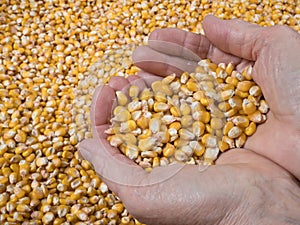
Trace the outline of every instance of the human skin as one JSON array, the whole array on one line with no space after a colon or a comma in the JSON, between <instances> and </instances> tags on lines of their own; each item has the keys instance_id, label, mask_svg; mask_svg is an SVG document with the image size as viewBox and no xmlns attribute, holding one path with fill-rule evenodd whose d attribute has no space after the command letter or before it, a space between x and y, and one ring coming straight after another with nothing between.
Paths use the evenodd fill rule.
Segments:
<instances>
[{"instance_id":1,"label":"human skin","mask_svg":"<svg viewBox=\"0 0 300 225\"><path fill-rule=\"evenodd\" d=\"M267 122L260 126L257 131L246 143L245 148L250 149L257 153L270 159L289 171L300 180L300 65L300 35L289 27L285 26L263 27L237 20L224 21L212 16L207 16L203 22L203 27L205 32L205 36L200 35L176 29L162 29L153 31L149 38L149 46L143 46L138 48L134 53L133 59L136 65L149 73L163 76L170 73L175 72L179 74L184 70L193 70L193 65L195 65L195 55L201 58L210 58L213 62L218 63L223 62L227 63L232 62L240 70L247 65L251 64L253 67L252 76L255 82L259 84L270 107ZM183 47L194 53L182 58ZM163 47L169 43L173 43L175 47ZM188 66L186 62L190 62Z\"/></svg>"},{"instance_id":2,"label":"human skin","mask_svg":"<svg viewBox=\"0 0 300 225\"><path fill-rule=\"evenodd\" d=\"M236 20L223 22L212 17L206 17L203 24L207 38L201 36L196 39L186 37L193 34L188 33L180 36L181 31L172 29L165 33L176 32L177 35L161 35L167 30L160 30L151 34L150 38L165 38L176 37L193 42L191 45L201 58L209 57L215 62L232 62L240 66L255 62L253 76L255 80L263 89L265 95L270 92L268 102L271 108L268 118L268 122L261 126L253 137L249 138L245 149L234 149L220 155L215 165L204 168L193 165L176 166L172 165L164 167L156 168L151 173L147 173L137 165L120 153L118 149L111 147L107 141L104 132L108 127L115 96L115 91L121 89L131 83L148 86L149 80L158 78L150 74L165 75L173 71L180 73L180 69L169 66L165 66L169 61L170 52L160 52L163 56L162 62L157 56L151 61L151 51L157 51L157 49L149 47L143 47L136 50L134 57L136 64L148 72L140 72L141 81L136 75L126 79L119 77L112 78L109 84L98 88L94 93L91 115L93 134L94 138L83 141L79 146L80 154L92 163L95 169L109 188L121 198L128 211L139 220L149 225L190 224L300 224L300 188L299 183L291 173L297 176L296 159L299 155L298 150L290 150L278 141L278 146L265 142L271 138L272 142L277 142L272 138L276 133L285 132L290 129L296 129L297 122L291 123L292 117L297 118L296 113L292 112L290 116L284 116L285 108L294 109L292 104L288 102L292 100L280 101L283 108L276 105L281 99L265 85L275 86L277 81L271 83L264 81L269 74L263 75L257 73L256 59L252 61L253 53L238 46L247 45L251 47L252 38L243 36L245 31L254 32L253 38L262 38L256 29L263 29ZM265 151L278 155L276 159L282 159L282 164L272 162ZM281 133L288 139L284 142L288 145L294 143L287 134ZM230 48L226 45L223 49L220 41L234 43ZM285 154L278 154L280 146L284 147ZM239 38L232 42L229 37L234 34ZM289 83L291 90L298 91L297 87ZM161 175L170 174L166 179L161 179ZM285 125L278 130L271 131L278 126ZM288 153L293 154L289 157L281 157ZM294 103L299 103L300 99L296 98ZM263 142L264 149L259 152ZM287 28L279 28L286 32ZM296 74L292 82L297 80ZM279 79L279 74L273 75ZM225 38L218 38L222 34ZM145 60L145 54L149 59ZM177 173L171 173L175 169ZM287 94L281 93L283 97ZM145 53L146 48L149 54ZM226 26L226 30L221 28ZM283 80L279 84L284 84ZM270 39L274 38L271 34Z\"/></svg>"}]
</instances>

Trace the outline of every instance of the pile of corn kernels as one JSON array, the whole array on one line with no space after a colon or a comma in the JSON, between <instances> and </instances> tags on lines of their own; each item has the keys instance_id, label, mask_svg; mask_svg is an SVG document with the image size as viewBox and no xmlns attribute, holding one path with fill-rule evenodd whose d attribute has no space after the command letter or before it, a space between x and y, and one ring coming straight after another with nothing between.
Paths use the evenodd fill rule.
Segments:
<instances>
[{"instance_id":1,"label":"pile of corn kernels","mask_svg":"<svg viewBox=\"0 0 300 225\"><path fill-rule=\"evenodd\" d=\"M156 28L175 27L198 33L201 32L201 22L205 15L211 13L223 19L238 18L265 26L280 24L287 24L299 32L300 8L297 0L275 1L271 0L229 1L212 1L208 0L196 1L177 0L165 1L114 1L90 0L81 1L47 0L0 0L0 224L7 224L140 224L127 211L118 197L108 189L88 163L80 158L77 151L78 142L91 136L89 120L89 108L92 94L96 86L107 82L111 76L127 76L137 72L137 68L132 65L131 57L134 46L146 43L148 34Z\"/></svg>"},{"instance_id":2,"label":"pile of corn kernels","mask_svg":"<svg viewBox=\"0 0 300 225\"><path fill-rule=\"evenodd\" d=\"M240 73L235 70L232 62L227 65L223 63L217 65L206 59L201 60L193 73L184 72L178 79L175 74L167 76L161 80L154 81L149 88L142 88L136 85L132 85L116 92L117 104L113 111L110 128L105 132L109 135L107 139L113 147L117 147L129 158L133 160L148 171L153 167L164 166L175 161L191 164L198 164L211 165L217 158L219 153L232 148L240 148L245 144L247 137L253 135L256 130L256 126L266 121L268 109L260 88L252 79L251 75L252 69L251 65L247 67Z\"/></svg>"}]
</instances>

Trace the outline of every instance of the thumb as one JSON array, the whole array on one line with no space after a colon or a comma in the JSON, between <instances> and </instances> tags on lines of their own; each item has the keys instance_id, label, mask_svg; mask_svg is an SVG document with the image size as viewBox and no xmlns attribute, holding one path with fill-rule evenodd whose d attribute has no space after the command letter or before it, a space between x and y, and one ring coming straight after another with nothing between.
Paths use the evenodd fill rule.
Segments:
<instances>
[{"instance_id":1,"label":"thumb","mask_svg":"<svg viewBox=\"0 0 300 225\"><path fill-rule=\"evenodd\" d=\"M204 18L203 22L203 26L205 33L206 37L210 40L213 45L225 52L254 62L257 58L264 44L264 40L261 35L263 30L268 28L261 27L257 25L251 24L241 20L236 19L232 20L223 20L211 15L209 15Z\"/></svg>"}]
</instances>

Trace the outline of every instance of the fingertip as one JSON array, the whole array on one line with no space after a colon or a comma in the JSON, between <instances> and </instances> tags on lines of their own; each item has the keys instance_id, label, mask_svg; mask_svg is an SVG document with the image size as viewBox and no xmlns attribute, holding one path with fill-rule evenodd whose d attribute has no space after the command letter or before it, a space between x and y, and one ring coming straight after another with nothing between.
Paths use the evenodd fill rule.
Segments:
<instances>
[{"instance_id":1,"label":"fingertip","mask_svg":"<svg viewBox=\"0 0 300 225\"><path fill-rule=\"evenodd\" d=\"M218 20L222 20L220 19L219 19L215 16L211 14L209 14L205 16L202 23L203 25L209 23L211 22L209 21Z\"/></svg>"},{"instance_id":2,"label":"fingertip","mask_svg":"<svg viewBox=\"0 0 300 225\"><path fill-rule=\"evenodd\" d=\"M159 39L159 36L161 35L159 35L162 29L160 28L158 29L156 29L150 33L148 40L155 40Z\"/></svg>"},{"instance_id":3,"label":"fingertip","mask_svg":"<svg viewBox=\"0 0 300 225\"><path fill-rule=\"evenodd\" d=\"M215 30L219 23L220 23L224 20L217 18L216 16L209 14L211 15L206 15L203 20L202 25L202 26L204 30L204 32L206 36L210 36L210 32Z\"/></svg>"}]
</instances>

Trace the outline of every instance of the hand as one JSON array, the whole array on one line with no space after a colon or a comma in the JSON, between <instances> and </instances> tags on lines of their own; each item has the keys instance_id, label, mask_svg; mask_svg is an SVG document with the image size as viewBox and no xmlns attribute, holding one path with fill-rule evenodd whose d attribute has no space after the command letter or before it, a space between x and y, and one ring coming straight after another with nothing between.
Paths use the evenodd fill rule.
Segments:
<instances>
[{"instance_id":1,"label":"hand","mask_svg":"<svg viewBox=\"0 0 300 225\"><path fill-rule=\"evenodd\" d=\"M159 75L167 75L173 72L179 74L183 71L193 71L198 60L205 58L210 58L213 62L218 63L223 62L227 63L232 62L240 69L251 63L253 66L252 78L261 86L264 95L270 107L267 122L259 126L256 132L246 143L245 148L249 149L272 160L286 169L300 180L300 87L300 35L287 26L261 27L238 20L223 21L213 16L207 16L203 22L203 26L206 36L195 34L180 30L171 28L156 30L152 32L149 38L149 46L141 46L134 53L133 59L136 65L145 71Z\"/></svg>"},{"instance_id":2,"label":"hand","mask_svg":"<svg viewBox=\"0 0 300 225\"><path fill-rule=\"evenodd\" d=\"M92 103L91 114L93 137L80 143L79 148L81 155L92 163L95 169L109 188L119 196L125 205L126 209L136 218L147 225L202 224L290 224L299 222L300 198L300 190L299 185L289 173L271 161L253 152L240 149L231 150L221 155L214 166L204 167L199 167L195 165L189 165L177 164L156 168L150 173L145 172L142 168L127 158L117 149L110 146L106 139L104 132L109 126L109 121L116 90L120 90L130 83L135 83L141 86L147 86L149 81L149 74L141 73L142 78L148 77L144 81L135 76L131 76L127 80L121 77L113 77L108 85L99 87L95 92ZM150 75L150 80L158 78Z\"/></svg>"}]
</instances>

